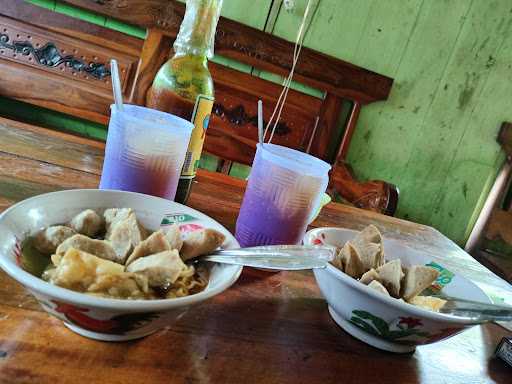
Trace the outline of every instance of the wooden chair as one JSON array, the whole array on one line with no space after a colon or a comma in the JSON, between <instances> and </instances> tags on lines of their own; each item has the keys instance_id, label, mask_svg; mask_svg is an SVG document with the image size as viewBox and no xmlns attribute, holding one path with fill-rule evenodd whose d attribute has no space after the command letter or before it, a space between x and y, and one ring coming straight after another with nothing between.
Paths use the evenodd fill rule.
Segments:
<instances>
[{"instance_id":1,"label":"wooden chair","mask_svg":"<svg viewBox=\"0 0 512 384\"><path fill-rule=\"evenodd\" d=\"M497 274L512 283L512 168L512 123L504 122L500 129L497 139L506 156L505 160L469 237L465 250L472 255L480 262Z\"/></svg>"},{"instance_id":2,"label":"wooden chair","mask_svg":"<svg viewBox=\"0 0 512 384\"><path fill-rule=\"evenodd\" d=\"M149 29L147 37L143 40L37 7L18 0L0 0L0 95L48 108L104 124L108 122L109 106L112 102L110 75L107 64L111 58L116 58L120 66L124 97L128 102L144 105L146 93L158 69L167 58L184 13L184 5L175 1L153 0L142 2L135 0L85 1L71 0L67 3ZM394 185L381 181L357 182L345 160L361 108L367 104L388 98L393 80L335 58L304 48L295 71L295 80L325 92L322 99L291 90L273 142L308 152L333 164L329 189L356 206L392 215L396 209L398 190ZM265 103L265 119L269 118L281 89L276 83L211 62L210 67L215 82L216 102L205 145L205 151L224 159L222 170L227 171L232 161L251 165L257 141L256 102L260 97ZM282 39L222 17L217 30L215 46L217 54L281 76L286 75L290 69L293 45ZM348 113L341 117L342 108L348 108ZM340 129L344 132L338 141Z\"/></svg>"}]
</instances>

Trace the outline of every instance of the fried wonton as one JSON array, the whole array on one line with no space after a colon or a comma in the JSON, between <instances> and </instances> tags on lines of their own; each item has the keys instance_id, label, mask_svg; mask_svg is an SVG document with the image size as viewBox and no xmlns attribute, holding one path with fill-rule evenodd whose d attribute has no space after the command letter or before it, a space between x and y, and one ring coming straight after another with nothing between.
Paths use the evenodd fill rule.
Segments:
<instances>
[{"instance_id":1,"label":"fried wonton","mask_svg":"<svg viewBox=\"0 0 512 384\"><path fill-rule=\"evenodd\" d=\"M163 229L165 236L170 245L171 249L175 249L179 252L181 250L183 243L183 241L179 227L177 224L174 224L164 229Z\"/></svg>"},{"instance_id":2,"label":"fried wonton","mask_svg":"<svg viewBox=\"0 0 512 384\"><path fill-rule=\"evenodd\" d=\"M446 300L440 298L429 296L415 296L408 301L409 303L422 308L436 312L437 312L446 304Z\"/></svg>"},{"instance_id":3,"label":"fried wonton","mask_svg":"<svg viewBox=\"0 0 512 384\"><path fill-rule=\"evenodd\" d=\"M83 251L78 250L74 248L70 248L62 255L52 255L52 262L56 268L50 270L45 273L44 277L52 283L59 286L81 292L86 291L96 280L99 275L114 275L124 273L124 266L114 262L103 259Z\"/></svg>"},{"instance_id":4,"label":"fried wonton","mask_svg":"<svg viewBox=\"0 0 512 384\"><path fill-rule=\"evenodd\" d=\"M183 240L183 245L180 252L180 255L183 261L185 261L202 255L206 255L212 252L222 245L225 239L225 235L214 229L207 228L188 233Z\"/></svg>"},{"instance_id":5,"label":"fried wonton","mask_svg":"<svg viewBox=\"0 0 512 384\"><path fill-rule=\"evenodd\" d=\"M146 276L128 272L124 272L119 274L108 274L98 275L95 280L87 289L86 293L102 297L124 299L143 299L153 297L148 286L148 280Z\"/></svg>"}]
</instances>

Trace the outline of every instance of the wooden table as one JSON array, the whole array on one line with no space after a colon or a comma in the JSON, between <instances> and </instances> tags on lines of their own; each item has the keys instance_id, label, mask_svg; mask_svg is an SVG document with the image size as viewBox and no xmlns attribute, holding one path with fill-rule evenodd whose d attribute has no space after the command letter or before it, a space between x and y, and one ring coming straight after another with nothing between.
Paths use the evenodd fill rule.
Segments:
<instances>
[{"instance_id":1,"label":"wooden table","mask_svg":"<svg viewBox=\"0 0 512 384\"><path fill-rule=\"evenodd\" d=\"M200 306L192 309L173 326L139 341L119 343L108 343L89 340L71 332L58 320L48 316L19 284L0 272L0 383L243 383L417 383L511 383L512 369L492 356L498 341L511 332L495 324L475 327L446 341L418 348L414 354L395 355L372 348L343 332L329 317L325 303L310 273L285 272L274 274L245 270L240 279L231 289ZM98 183L104 144L0 118L0 210L26 197L53 190L69 188L95 188ZM339 226L360 229L371 222L377 224L386 237L393 238L442 258L447 267L502 295L511 295L511 287L475 261L452 242L432 228L337 204L328 204L313 226ZM198 176L189 204L211 216L233 231L245 184L228 176L201 171Z\"/></svg>"}]
</instances>

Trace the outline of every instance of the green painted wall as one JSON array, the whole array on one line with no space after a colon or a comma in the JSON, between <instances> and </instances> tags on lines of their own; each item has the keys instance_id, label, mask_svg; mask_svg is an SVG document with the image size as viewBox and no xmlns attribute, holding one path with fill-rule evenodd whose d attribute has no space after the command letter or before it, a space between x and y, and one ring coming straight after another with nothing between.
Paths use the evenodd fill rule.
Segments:
<instances>
[{"instance_id":1,"label":"green painted wall","mask_svg":"<svg viewBox=\"0 0 512 384\"><path fill-rule=\"evenodd\" d=\"M305 40L307 46L394 78L395 82L389 101L368 106L363 109L348 159L361 178L379 178L395 183L401 190L398 216L433 226L461 244L465 242L503 158L495 139L501 121L512 119L512 28L512 3L508 0L386 0L319 0ZM291 12L281 12L274 29L275 34L289 39L293 38L307 1L297 0L297 8Z\"/></svg>"},{"instance_id":2,"label":"green painted wall","mask_svg":"<svg viewBox=\"0 0 512 384\"><path fill-rule=\"evenodd\" d=\"M464 243L492 183L503 157L494 139L501 121L512 119L511 101L512 91L512 2L505 0L314 0L305 40L307 46L394 78L395 82L389 101L364 107L349 154L349 160L359 177L366 179L380 178L397 184L401 191L398 216L434 226L460 244ZM293 41L308 0L295 0L293 9L285 9L281 0L224 0L223 15ZM32 2L138 36L144 36L144 31L96 15L75 10L50 0L38 0ZM248 67L220 58L216 60L258 76L273 78ZM216 158L205 158L202 164L211 169L216 165ZM247 168L235 166L233 173L243 177L247 174ZM77 131L87 131L80 120ZM321 98L316 90L302 89ZM98 134L98 126L88 132Z\"/></svg>"}]
</instances>

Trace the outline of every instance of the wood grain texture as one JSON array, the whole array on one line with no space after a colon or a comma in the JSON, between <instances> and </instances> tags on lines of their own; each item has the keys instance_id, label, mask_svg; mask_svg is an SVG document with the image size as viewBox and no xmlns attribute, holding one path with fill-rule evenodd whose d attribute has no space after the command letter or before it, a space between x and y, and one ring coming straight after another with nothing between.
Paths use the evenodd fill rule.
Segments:
<instances>
[{"instance_id":1,"label":"wood grain texture","mask_svg":"<svg viewBox=\"0 0 512 384\"><path fill-rule=\"evenodd\" d=\"M211 121L205 143L205 150L210 153L226 159L244 164L252 164L258 139L257 130L257 100L262 99L264 106L264 127L269 120L282 88L278 85L254 76L211 63L210 68L215 81L215 87L216 99L213 111L213 117ZM291 90L288 95L287 107L283 111L282 116L273 139L273 143L304 151L313 132L314 123L323 102L316 98Z\"/></svg>"},{"instance_id":2,"label":"wood grain texture","mask_svg":"<svg viewBox=\"0 0 512 384\"><path fill-rule=\"evenodd\" d=\"M69 29L71 20L73 27L73 36L87 40L92 35L100 45L111 49L123 52L130 55L138 55L140 51L142 44L141 40L102 26L96 25L86 21L71 17L67 17L51 11L56 7L46 9L39 7L35 7L22 0L0 0L1 10L1 14L12 19L26 20L31 24L59 34L65 34ZM44 6L41 1L38 5Z\"/></svg>"},{"instance_id":3,"label":"wood grain texture","mask_svg":"<svg viewBox=\"0 0 512 384\"><path fill-rule=\"evenodd\" d=\"M132 55L137 46L136 39L128 37L118 37L110 41L102 35L105 29L92 28L88 35L83 22L74 22L72 18L32 6L21 1L8 2L4 1L0 5L5 5L6 12L0 18L0 27L5 43L0 50L0 94L12 98L105 124L108 120L109 106L112 102L110 77L96 78L84 70L78 69L64 62L57 65L51 65L37 59L34 53L19 52L5 45L18 43L29 44L35 49L43 49L49 42L54 45L60 58L68 57L68 60L78 60L87 66L94 65L104 65L108 71L110 58L118 59L124 92L126 96L133 80L139 55ZM45 24L53 25L54 20L58 28L48 28ZM111 31L105 33L108 38L115 33ZM31 23L40 23L39 27ZM39 15L34 10L40 10Z\"/></svg>"},{"instance_id":4,"label":"wood grain texture","mask_svg":"<svg viewBox=\"0 0 512 384\"><path fill-rule=\"evenodd\" d=\"M157 73L160 68L168 58L172 40L156 29L151 29L147 31L147 35L141 52L135 77L128 101L134 104L141 105L145 105L146 99L146 94L152 83Z\"/></svg>"},{"instance_id":5,"label":"wood grain texture","mask_svg":"<svg viewBox=\"0 0 512 384\"><path fill-rule=\"evenodd\" d=\"M387 99L392 83L392 79L357 67L347 62L327 56L306 48L301 52L301 58L295 70L295 79L316 88L325 89L341 97L358 99L363 103L367 103ZM286 75L290 69L294 44L256 29L225 18L221 18L218 25L215 44L216 52L221 55L270 72ZM174 1L158 0L144 1L132 0L97 2L78 0L68 0L67 3L117 18L126 22L150 28L157 27L175 38L184 13L184 5ZM130 12L125 12L126 7L130 7Z\"/></svg>"},{"instance_id":6,"label":"wood grain texture","mask_svg":"<svg viewBox=\"0 0 512 384\"><path fill-rule=\"evenodd\" d=\"M0 136L2 139L0 146L0 151L10 154L33 160L43 159L47 162L52 164L98 175L101 173L101 168L103 163L104 149L104 143L67 134L56 131L14 121L8 119L0 118Z\"/></svg>"},{"instance_id":7,"label":"wood grain texture","mask_svg":"<svg viewBox=\"0 0 512 384\"><path fill-rule=\"evenodd\" d=\"M389 383L435 383L444 378L451 383L466 383L476 379L483 383L507 383L509 370L502 362L491 359L493 347L507 332L495 325L474 328L439 344L420 348L414 355L395 355L379 351L365 345L342 332L329 318L325 305L311 279L300 274L283 273L272 276L256 276L246 272L235 286L220 296L192 309L173 326L139 341L122 343L102 343L86 339L71 332L58 321L39 311L0 304L1 321L0 338L2 357L0 363L0 379L10 383L67 383L71 377L78 382L113 383L147 383L165 381L181 383L199 382L248 383L293 383L307 381L311 383L336 383L341 375L346 383L374 382ZM454 370L453 362L463 358L464 369Z\"/></svg>"},{"instance_id":8,"label":"wood grain texture","mask_svg":"<svg viewBox=\"0 0 512 384\"><path fill-rule=\"evenodd\" d=\"M325 304L310 272L286 272L271 274L247 269L236 284L224 293L190 310L173 325L142 340L122 343L102 343L78 336L42 311L30 294L4 273L0 271L0 381L8 383L50 383L89 382L98 383L207 382L218 383L327 383L343 381L347 383L373 382L386 383L469 383L509 383L509 368L491 356L500 338L510 333L496 325L475 327L448 340L420 348L412 355L395 355L373 349L343 332L330 318ZM78 187L93 188L99 177L101 143L57 132L47 135L47 130L1 120L0 126L12 126L14 133L0 143L0 211L19 199L51 190ZM439 257L449 270L510 293L510 286L475 261L451 241L430 227L331 202L324 208L313 226L336 226L359 229L371 223L377 225L386 237L431 254L434 260ZM233 231L246 182L224 175L200 170L189 201L189 205L206 213ZM64 150L66 141L71 150ZM94 161L85 161L91 154Z\"/></svg>"}]
</instances>

